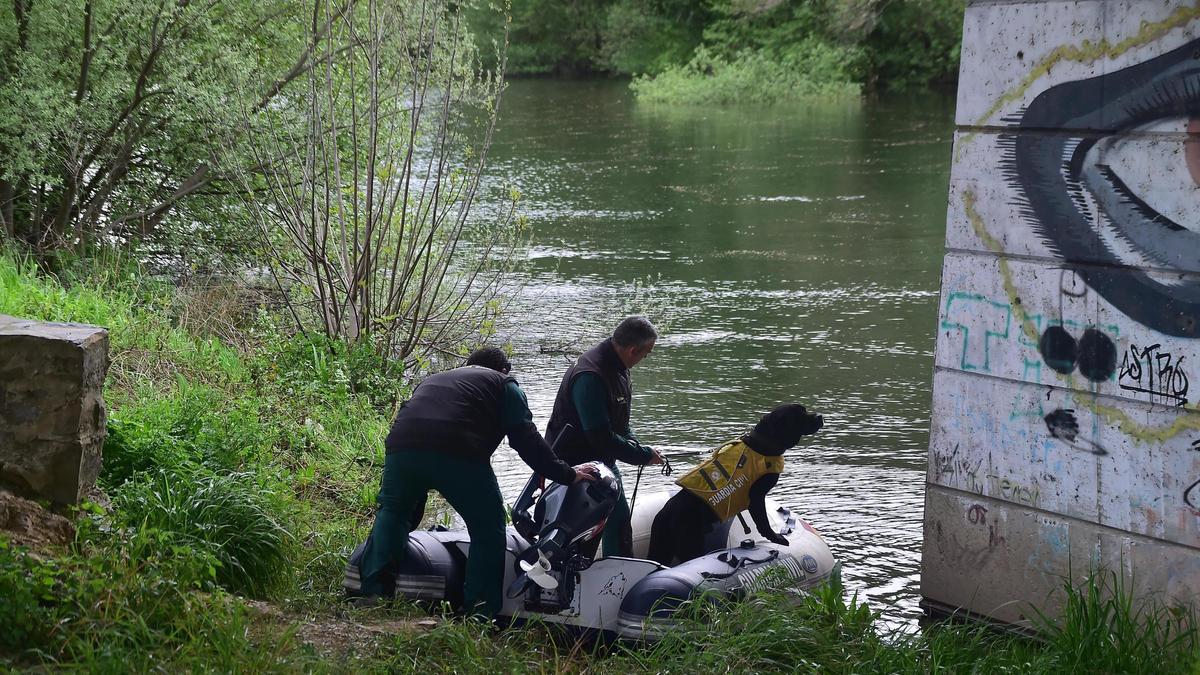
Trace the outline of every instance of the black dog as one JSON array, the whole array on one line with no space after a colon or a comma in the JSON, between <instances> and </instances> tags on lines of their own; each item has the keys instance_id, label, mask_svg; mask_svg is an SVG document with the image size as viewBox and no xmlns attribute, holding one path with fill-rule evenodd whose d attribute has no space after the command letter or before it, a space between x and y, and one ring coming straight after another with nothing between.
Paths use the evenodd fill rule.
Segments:
<instances>
[{"instance_id":1,"label":"black dog","mask_svg":"<svg viewBox=\"0 0 1200 675\"><path fill-rule=\"evenodd\" d=\"M788 540L772 530L766 513L765 496L776 484L783 466L782 454L797 443L802 436L816 433L823 425L823 416L808 413L803 405L785 403L761 418L751 432L720 447L713 457L678 480L683 489L668 500L656 517L652 526L648 558L665 565L686 561L704 554L704 538L714 525L735 516L745 502L759 532L766 540L786 546Z\"/></svg>"}]
</instances>

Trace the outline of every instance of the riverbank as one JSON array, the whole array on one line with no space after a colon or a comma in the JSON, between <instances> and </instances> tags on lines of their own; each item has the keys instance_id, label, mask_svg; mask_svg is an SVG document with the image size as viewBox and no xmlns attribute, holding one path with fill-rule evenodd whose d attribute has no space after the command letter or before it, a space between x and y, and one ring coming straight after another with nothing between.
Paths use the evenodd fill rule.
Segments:
<instances>
[{"instance_id":1,"label":"riverbank","mask_svg":"<svg viewBox=\"0 0 1200 675\"><path fill-rule=\"evenodd\" d=\"M148 669L159 661L191 664L272 666L244 635L250 621L242 598L271 600L299 610L336 606L345 552L365 535L378 484L381 447L396 399L407 391L405 375L372 354L290 332L260 291L224 283L193 283L177 286L148 276L143 268L115 259L87 259L65 264L57 277L43 276L31 262L0 254L0 313L35 319L99 324L110 329L111 365L105 389L110 421L97 500L75 515L77 534L67 548L29 552L9 545L0 550L0 596L5 597L1 650L14 664L57 664L96 670Z\"/></svg>"},{"instance_id":2,"label":"riverbank","mask_svg":"<svg viewBox=\"0 0 1200 675\"><path fill-rule=\"evenodd\" d=\"M1025 672L1185 672L1196 662L1197 634L1190 615L1161 610L1139 618L1129 605L1105 600L1095 584L1069 598L1066 624L1045 630L1041 643L976 627L947 625L923 632L895 633L885 628L877 613L833 585L801 600L777 593L735 607L698 609L690 622L653 647L585 643L533 626L500 631L428 615L404 601L370 611L350 609L339 600L342 565L349 548L367 534L381 459L378 448L396 397L405 393L408 380L361 355L340 353L280 331L265 305L254 303L247 288L178 286L149 280L136 267L94 260L49 279L11 256L0 256L0 313L110 326L113 364L106 387L111 422L100 486L104 493L74 515L77 534L65 545L21 545L0 532L0 618L0 662L17 669L284 671L728 672L735 671L868 672L996 671Z\"/></svg>"}]
</instances>

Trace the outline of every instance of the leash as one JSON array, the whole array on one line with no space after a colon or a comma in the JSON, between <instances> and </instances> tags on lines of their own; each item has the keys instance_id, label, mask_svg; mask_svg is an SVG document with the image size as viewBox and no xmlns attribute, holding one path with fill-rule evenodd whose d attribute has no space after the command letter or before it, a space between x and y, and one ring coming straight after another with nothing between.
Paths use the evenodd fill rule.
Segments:
<instances>
[{"instance_id":1,"label":"leash","mask_svg":"<svg viewBox=\"0 0 1200 675\"><path fill-rule=\"evenodd\" d=\"M642 475L644 469L644 465L639 465L634 489L630 503L630 514L632 517L633 510L636 503L636 498Z\"/></svg>"},{"instance_id":2,"label":"leash","mask_svg":"<svg viewBox=\"0 0 1200 675\"><path fill-rule=\"evenodd\" d=\"M751 535L751 528L750 528L741 512L737 513L737 517L741 523L741 524L744 529L744 534Z\"/></svg>"},{"instance_id":3,"label":"leash","mask_svg":"<svg viewBox=\"0 0 1200 675\"><path fill-rule=\"evenodd\" d=\"M646 465L639 465L635 486L630 503L630 514L632 515L636 500L638 490L644 469ZM663 461L661 471L661 475L666 476L670 476L673 471L668 458L660 453Z\"/></svg>"}]
</instances>

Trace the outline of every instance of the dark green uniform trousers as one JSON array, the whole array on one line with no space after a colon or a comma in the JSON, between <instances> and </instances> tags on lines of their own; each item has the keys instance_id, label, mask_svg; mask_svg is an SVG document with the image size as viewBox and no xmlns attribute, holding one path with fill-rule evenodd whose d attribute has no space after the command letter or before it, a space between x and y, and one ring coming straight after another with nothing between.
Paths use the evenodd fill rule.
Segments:
<instances>
[{"instance_id":1,"label":"dark green uniform trousers","mask_svg":"<svg viewBox=\"0 0 1200 675\"><path fill-rule=\"evenodd\" d=\"M438 491L465 522L470 538L464 593L465 613L494 617L501 607L504 566L506 513L495 475L489 463L467 461L434 451L400 451L386 454L381 489L377 499L379 506L371 536L360 566L363 594L382 594L383 588L378 576L386 569L394 569L404 555L409 532L420 524L409 522L431 489Z\"/></svg>"},{"instance_id":2,"label":"dark green uniform trousers","mask_svg":"<svg viewBox=\"0 0 1200 675\"><path fill-rule=\"evenodd\" d=\"M613 509L607 521L601 537L601 549L604 557L617 556L632 556L632 548L631 510L626 498L621 475L616 466L616 461L611 464L606 464L616 475L619 492L618 500Z\"/></svg>"}]
</instances>

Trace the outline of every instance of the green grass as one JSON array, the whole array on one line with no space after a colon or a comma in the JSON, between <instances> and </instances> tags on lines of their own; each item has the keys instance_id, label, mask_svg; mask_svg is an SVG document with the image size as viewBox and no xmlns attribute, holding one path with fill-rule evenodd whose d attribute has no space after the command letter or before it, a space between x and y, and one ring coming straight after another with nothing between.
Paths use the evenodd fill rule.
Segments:
<instances>
[{"instance_id":1,"label":"green grass","mask_svg":"<svg viewBox=\"0 0 1200 675\"><path fill-rule=\"evenodd\" d=\"M126 526L140 530L153 530L163 533L172 545L186 547L216 561L218 565L212 572L216 582L229 591L257 598L267 597L269 591L281 585L285 576L290 576L292 535L280 524L272 502L275 488L248 474L211 474L201 469L175 468L140 474L123 486L114 502L115 511Z\"/></svg>"},{"instance_id":2,"label":"green grass","mask_svg":"<svg viewBox=\"0 0 1200 675\"><path fill-rule=\"evenodd\" d=\"M100 483L112 501L112 511L94 516L103 526L89 529L50 566L11 562L6 583L13 593L49 582L56 591L84 583L118 591L119 618L85 600L52 603L44 621L14 635L57 633L34 652L20 651L25 638L1 645L0 653L22 653L21 662L57 662L106 669L107 659L84 631L69 639L51 627L81 621L116 631L145 611L131 554L145 559L147 583L168 582L191 599L169 601L210 623L205 628L146 619L126 648L140 652L190 651L203 656L205 640L244 648L245 618L233 593L309 609L335 607L345 554L365 535L379 482L383 441L395 401L408 384L397 366L379 363L368 350L353 350L287 334L264 312L241 312L236 343L197 329L209 324L203 311L228 313L226 307L200 305L179 296L186 291L148 278L136 267L109 258L64 265L58 276L43 275L31 262L0 252L0 312L35 319L99 324L109 329L111 364L106 384L109 424ZM50 600L35 594L34 606Z\"/></svg>"}]
</instances>

